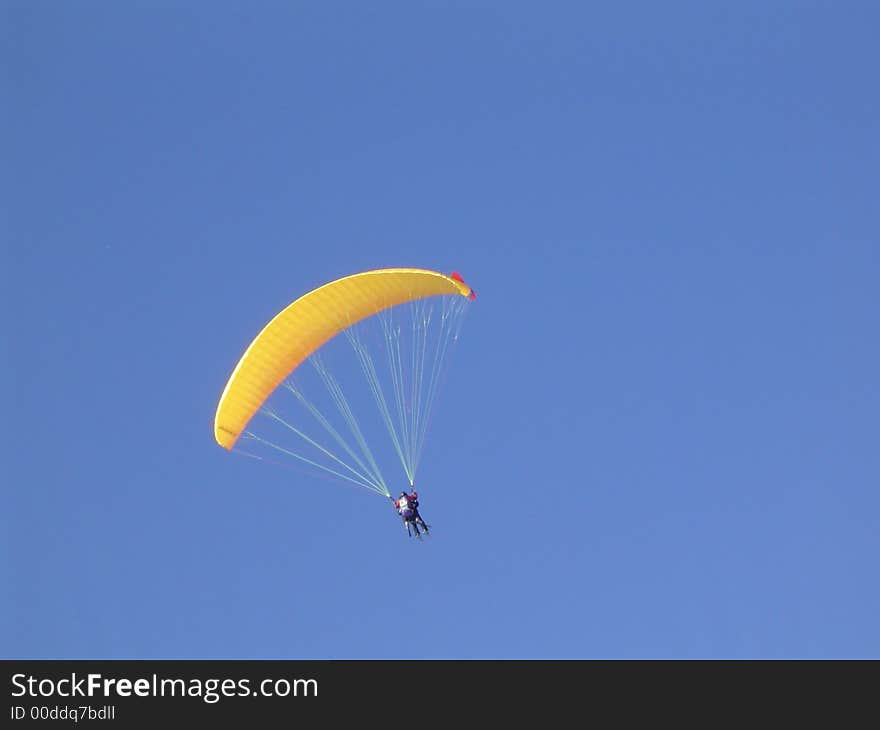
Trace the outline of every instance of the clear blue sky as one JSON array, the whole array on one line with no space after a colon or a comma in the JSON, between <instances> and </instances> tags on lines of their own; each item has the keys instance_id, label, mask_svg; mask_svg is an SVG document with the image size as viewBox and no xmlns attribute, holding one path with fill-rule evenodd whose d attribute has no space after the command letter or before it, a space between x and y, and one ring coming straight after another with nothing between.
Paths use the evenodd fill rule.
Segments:
<instances>
[{"instance_id":1,"label":"clear blue sky","mask_svg":"<svg viewBox=\"0 0 880 730\"><path fill-rule=\"evenodd\" d=\"M880 307L878 6L870 2L76 2L3 0L0 22L3 346L0 356L3 413L0 654L8 658L518 658L879 657L880 447ZM211 420L222 387L247 342L279 308L314 286L349 273L387 265L461 271L478 292L447 380L419 476L424 511L436 534L422 545L406 539L386 500L228 454L214 443Z\"/></svg>"}]
</instances>

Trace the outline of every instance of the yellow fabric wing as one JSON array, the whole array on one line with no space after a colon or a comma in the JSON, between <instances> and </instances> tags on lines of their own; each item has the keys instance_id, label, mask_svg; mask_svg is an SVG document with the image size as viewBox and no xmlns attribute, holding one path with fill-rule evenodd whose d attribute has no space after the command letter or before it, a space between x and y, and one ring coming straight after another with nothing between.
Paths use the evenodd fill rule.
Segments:
<instances>
[{"instance_id":1,"label":"yellow fabric wing","mask_svg":"<svg viewBox=\"0 0 880 730\"><path fill-rule=\"evenodd\" d=\"M457 275L447 276L438 272L418 269L396 268L364 272L336 280L306 294L285 308L268 323L249 346L233 371L220 398L215 417L214 432L217 442L226 449L231 449L253 416L279 384L311 354L338 333L367 317L396 305L421 298L440 295L460 295L473 298L473 292Z\"/></svg>"}]
</instances>

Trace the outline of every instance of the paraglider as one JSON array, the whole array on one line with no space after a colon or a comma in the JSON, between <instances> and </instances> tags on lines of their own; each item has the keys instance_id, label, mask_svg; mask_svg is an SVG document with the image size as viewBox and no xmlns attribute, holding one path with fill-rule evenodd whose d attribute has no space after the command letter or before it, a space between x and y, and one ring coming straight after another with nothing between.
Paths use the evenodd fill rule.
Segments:
<instances>
[{"instance_id":1,"label":"paraglider","mask_svg":"<svg viewBox=\"0 0 880 730\"><path fill-rule=\"evenodd\" d=\"M411 527L418 539L422 536L419 530L420 525L425 535L429 535L429 527L424 521L419 511L418 493L413 489L409 495L406 491L401 492L397 500L391 500L393 505L403 519L404 525L408 535L412 537Z\"/></svg>"},{"instance_id":2,"label":"paraglider","mask_svg":"<svg viewBox=\"0 0 880 730\"><path fill-rule=\"evenodd\" d=\"M458 273L447 275L426 269L395 268L367 271L337 279L304 294L275 315L253 339L234 368L222 392L214 418L214 437L221 447L271 462L270 455L292 458L300 466L391 499L375 437L382 424L411 488L423 453L433 406L470 301L477 295ZM346 380L330 362L334 342L349 342L355 363L369 386L352 396ZM370 400L379 423L372 427L362 417ZM294 419L283 412L293 404L299 413ZM282 408L273 404L280 394L287 399ZM254 427L257 415L269 433ZM308 387L310 378L315 382L314 389ZM428 528L419 517L424 532Z\"/></svg>"}]
</instances>

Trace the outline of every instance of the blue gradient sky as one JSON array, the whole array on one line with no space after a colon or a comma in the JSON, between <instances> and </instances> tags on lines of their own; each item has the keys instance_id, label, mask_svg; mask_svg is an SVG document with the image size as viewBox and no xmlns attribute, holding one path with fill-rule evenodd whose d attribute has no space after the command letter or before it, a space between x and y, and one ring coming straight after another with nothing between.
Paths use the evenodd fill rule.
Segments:
<instances>
[{"instance_id":1,"label":"blue gradient sky","mask_svg":"<svg viewBox=\"0 0 880 730\"><path fill-rule=\"evenodd\" d=\"M878 5L867 2L258 2L5 2L0 9L2 168L3 411L0 654L8 658L407 658L880 657L880 514L878 250ZM216 400L244 345L277 310L307 290L345 274L386 265L461 271L478 292L446 383L419 476L424 511L436 533L429 543L409 542L383 499L227 454L214 443L211 426Z\"/></svg>"}]
</instances>

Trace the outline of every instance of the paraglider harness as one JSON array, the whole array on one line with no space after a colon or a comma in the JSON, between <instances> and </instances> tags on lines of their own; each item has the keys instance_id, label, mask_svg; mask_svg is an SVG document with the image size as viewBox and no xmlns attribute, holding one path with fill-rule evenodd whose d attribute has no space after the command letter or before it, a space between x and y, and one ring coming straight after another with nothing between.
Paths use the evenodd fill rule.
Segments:
<instances>
[{"instance_id":1,"label":"paraglider harness","mask_svg":"<svg viewBox=\"0 0 880 730\"><path fill-rule=\"evenodd\" d=\"M416 496L412 496L416 493L410 494L402 493L400 498L394 502L397 509L404 522L408 535L412 536L410 529L411 524L417 538L420 537L419 525L420 523L425 533L428 534L428 527L422 518L418 510L419 502ZM400 506L400 500L405 500L405 506Z\"/></svg>"}]
</instances>

